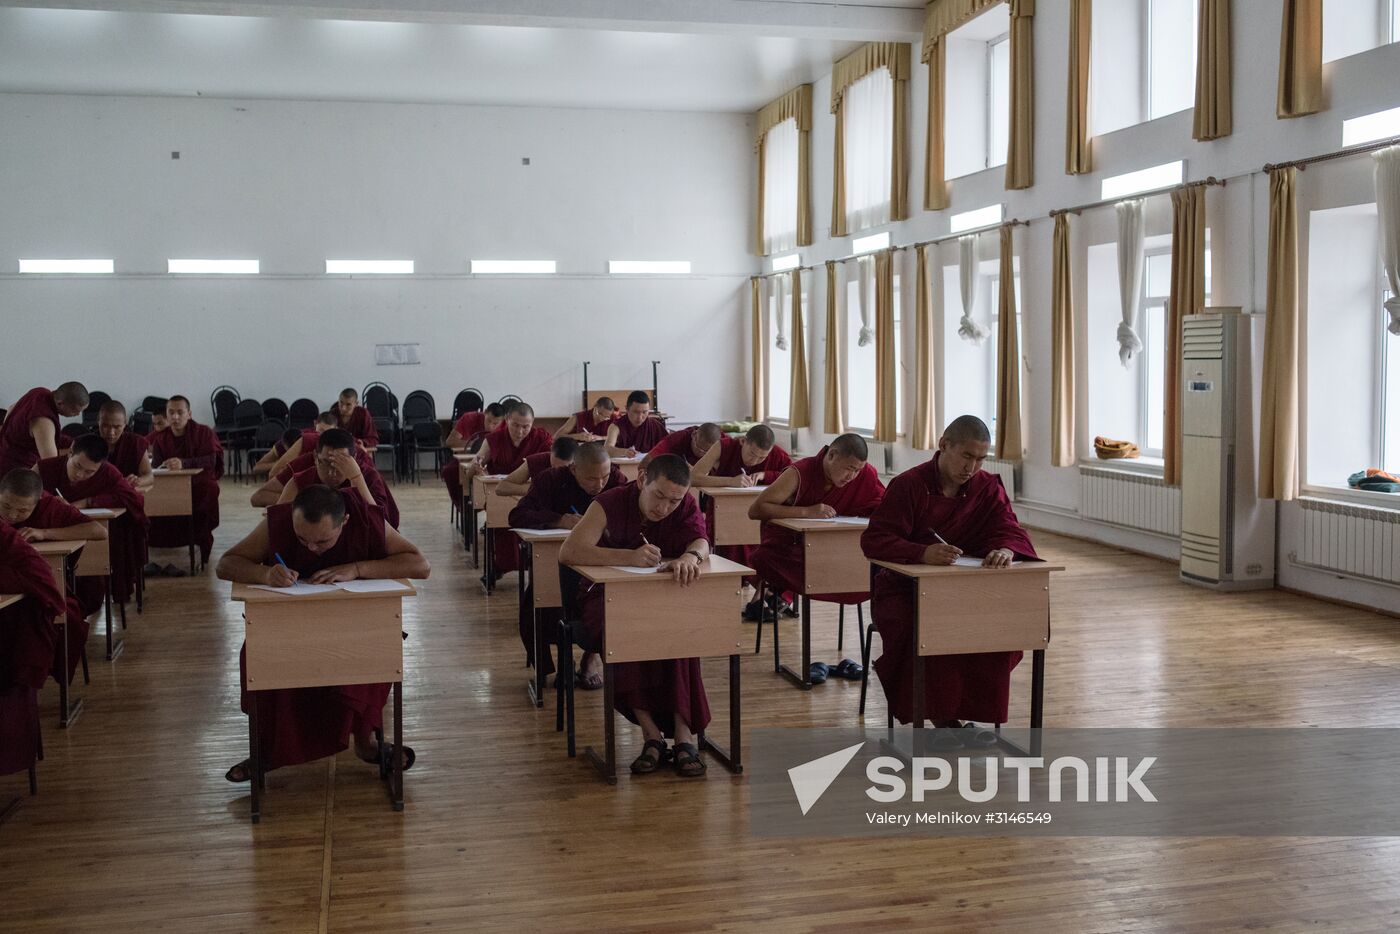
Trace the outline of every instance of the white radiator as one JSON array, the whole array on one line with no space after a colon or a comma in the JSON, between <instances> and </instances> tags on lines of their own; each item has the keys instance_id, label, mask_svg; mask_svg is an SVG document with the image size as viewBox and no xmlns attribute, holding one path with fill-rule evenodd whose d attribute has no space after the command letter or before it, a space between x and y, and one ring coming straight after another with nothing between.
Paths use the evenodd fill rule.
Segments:
<instances>
[{"instance_id":1,"label":"white radiator","mask_svg":"<svg viewBox=\"0 0 1400 934\"><path fill-rule=\"evenodd\" d=\"M1080 466L1080 513L1082 517L1136 529L1179 537L1181 530L1181 503L1180 488L1165 485L1160 477L1135 474L1126 471Z\"/></svg>"},{"instance_id":2,"label":"white radiator","mask_svg":"<svg viewBox=\"0 0 1400 934\"><path fill-rule=\"evenodd\" d=\"M1302 548L1289 556L1295 563L1391 583L1400 583L1400 510L1340 503L1321 499L1299 498L1302 520Z\"/></svg>"},{"instance_id":3,"label":"white radiator","mask_svg":"<svg viewBox=\"0 0 1400 934\"><path fill-rule=\"evenodd\" d=\"M983 470L995 474L1000 477L1008 497L1014 502L1016 498L1015 481L1015 465L1010 462L1003 462L990 457L983 461Z\"/></svg>"}]
</instances>

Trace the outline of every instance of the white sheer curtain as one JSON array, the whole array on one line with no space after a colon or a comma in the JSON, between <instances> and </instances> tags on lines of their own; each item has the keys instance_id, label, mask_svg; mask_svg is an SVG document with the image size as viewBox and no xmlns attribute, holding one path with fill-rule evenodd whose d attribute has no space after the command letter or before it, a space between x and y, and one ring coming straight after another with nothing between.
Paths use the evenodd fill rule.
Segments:
<instances>
[{"instance_id":1,"label":"white sheer curtain","mask_svg":"<svg viewBox=\"0 0 1400 934\"><path fill-rule=\"evenodd\" d=\"M1138 309L1145 258L1143 250L1144 230L1142 213L1144 200L1137 199L1120 202L1115 205L1118 225L1117 252L1120 292L1121 320L1117 328L1118 353L1122 366L1127 368L1134 354L1140 354L1144 347L1134 328Z\"/></svg>"},{"instance_id":2,"label":"white sheer curtain","mask_svg":"<svg viewBox=\"0 0 1400 934\"><path fill-rule=\"evenodd\" d=\"M988 335L987 329L976 321L973 316L976 306L979 280L977 250L979 235L973 234L958 238L960 291L963 313L959 323L958 335L962 339L980 345Z\"/></svg>"},{"instance_id":3,"label":"white sheer curtain","mask_svg":"<svg viewBox=\"0 0 1400 934\"><path fill-rule=\"evenodd\" d=\"M799 134L796 119L789 119L771 128L764 137L764 249L767 254L793 250L797 244L798 180L798 154Z\"/></svg>"},{"instance_id":4,"label":"white sheer curtain","mask_svg":"<svg viewBox=\"0 0 1400 934\"><path fill-rule=\"evenodd\" d=\"M887 68L878 68L846 88L843 99L846 212L847 230L851 233L889 222L891 214L891 184L893 133L893 103L894 83Z\"/></svg>"},{"instance_id":5,"label":"white sheer curtain","mask_svg":"<svg viewBox=\"0 0 1400 934\"><path fill-rule=\"evenodd\" d=\"M1385 308L1390 317L1388 331L1393 335L1400 335L1400 146L1392 146L1374 153L1375 183L1383 265L1391 296L1385 303Z\"/></svg>"},{"instance_id":6,"label":"white sheer curtain","mask_svg":"<svg viewBox=\"0 0 1400 934\"><path fill-rule=\"evenodd\" d=\"M872 343L874 335L872 324L875 303L874 288L874 257L866 256L857 260L859 280L859 315L861 324L858 336L858 346L865 347Z\"/></svg>"},{"instance_id":7,"label":"white sheer curtain","mask_svg":"<svg viewBox=\"0 0 1400 934\"><path fill-rule=\"evenodd\" d=\"M789 277L786 273L775 277L772 283L775 300L774 320L775 328L775 347L781 351L788 350L787 327L787 319L789 311Z\"/></svg>"}]
</instances>

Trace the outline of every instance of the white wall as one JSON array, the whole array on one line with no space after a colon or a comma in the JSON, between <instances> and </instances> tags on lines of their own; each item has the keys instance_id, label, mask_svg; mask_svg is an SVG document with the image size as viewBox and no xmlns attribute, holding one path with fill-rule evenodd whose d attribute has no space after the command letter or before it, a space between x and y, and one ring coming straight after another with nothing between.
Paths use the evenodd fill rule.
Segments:
<instances>
[{"instance_id":1,"label":"white wall","mask_svg":"<svg viewBox=\"0 0 1400 934\"><path fill-rule=\"evenodd\" d=\"M471 384L492 399L512 391L550 415L577 409L585 359L593 387L650 387L652 359L660 360L662 404L682 421L747 413L746 357L734 343L754 262L748 254L752 192L750 120L741 115L415 105L0 94L0 304L6 353L0 376L0 404L32 387L75 377L134 405L147 394L187 393L206 419L210 389L226 382L253 398L309 396L324 406L342 388L384 379L401 398L415 388L430 390L446 418L456 391ZM112 257L120 274L96 279L18 277L17 258ZM264 275L254 278L178 278L164 275L167 258L258 258ZM470 258L549 258L559 261L557 277L503 279L465 276ZM415 276L349 279L322 275L326 258L412 258ZM623 280L606 277L608 259L689 259L693 276ZM413 367L375 367L373 344L420 341L424 363Z\"/></svg>"},{"instance_id":2,"label":"white wall","mask_svg":"<svg viewBox=\"0 0 1400 934\"><path fill-rule=\"evenodd\" d=\"M1079 470L1049 465L1051 240L1050 210L1099 200L1101 178L1177 159L1186 159L1188 179L1258 173L1263 164L1340 149L1342 119L1400 105L1400 46L1385 46L1328 64L1324 71L1329 110L1311 117L1280 121L1275 115L1280 16L1245 16L1239 2L1233 24L1234 134L1219 141L1192 141L1190 110L1094 138L1095 173L1084 176L1064 175L1065 95L1069 0L1040 0L1036 17L1035 186L1025 191L1005 191L1002 167L953 180L949 211L922 212L923 142L926 130L926 69L918 64L910 78L911 219L888 226L897 245L947 235L949 215L1001 201L1007 217L1035 218L1030 228L1015 228L1016 251L1021 263L1023 351L1032 365L1022 376L1026 454L1022 466L1019 511L1033 520L1055 515L1056 527L1090 538L1107 536L1102 527L1072 518L1079 507ZM1256 174L1207 191L1207 224L1211 231L1212 303L1262 314L1265 304L1269 182ZM1117 355L1113 338L1087 332L1088 246L1114 241L1113 211L1106 207L1070 218L1077 312L1079 387L1088 386L1087 354ZM1308 256L1306 220L1311 210L1372 201L1370 162L1361 158L1316 165L1299 175L1300 257ZM820 105L814 119L812 179L818 243L802 251L803 264L816 264L850 253L850 239L826 239L831 193L832 116ZM1400 589L1354 582L1339 585L1328 576L1292 567L1280 558L1280 583L1293 587L1400 610ZM825 310L824 277L816 275L809 345L814 424L821 426L823 335ZM956 283L934 282L935 365L958 349L946 336L946 317L957 318ZM1145 232L1151 237L1169 232L1169 200L1164 195L1148 200ZM929 263L937 281L956 265L956 245L949 242L934 250ZM1289 508L1282 510L1278 554L1283 557L1299 548ZM891 455L899 470L928 458L900 440ZM1078 423L1081 456L1091 457L1086 402L1081 395ZM802 450L813 450L830 437L817 430L798 432ZM815 101L828 101L829 78L815 85ZM940 424L960 413L948 410L940 397L937 410ZM1307 296L1306 271L1299 286Z\"/></svg>"}]
</instances>

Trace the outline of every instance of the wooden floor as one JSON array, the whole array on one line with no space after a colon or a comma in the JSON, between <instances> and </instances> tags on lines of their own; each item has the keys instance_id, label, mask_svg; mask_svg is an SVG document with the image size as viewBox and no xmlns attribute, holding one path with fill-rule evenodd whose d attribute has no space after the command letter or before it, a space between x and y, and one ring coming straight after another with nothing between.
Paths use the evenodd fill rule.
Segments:
<instances>
[{"instance_id":1,"label":"wooden floor","mask_svg":"<svg viewBox=\"0 0 1400 934\"><path fill-rule=\"evenodd\" d=\"M238 709L239 615L214 575L152 582L146 614L133 617L125 654L115 665L103 662L97 630L85 711L72 730L57 729L54 685L42 697L47 758L40 766L40 788L0 830L0 931L435 931L880 930L1400 930L1400 841L1392 839L913 839L824 842L750 838L745 781L715 768L699 783L660 775L603 786L582 759L566 759L551 713L527 706L513 577L486 599L447 520L442 486L396 487L406 532L433 560L433 577L408 607L407 731L419 761L406 778L407 809L393 814L375 774L351 755L271 773L261 826L248 821L247 787L228 784L222 773L246 754L246 720ZM1040 553L1070 568L1056 580L1053 640L1048 656L1047 726L1394 725L1400 718L1400 627L1394 619L1280 593L1218 595L1181 585L1171 565L1106 547L1038 534ZM855 722L859 682L830 682L803 695L775 676L767 654L744 661L744 726L849 725ZM251 488L226 482L216 554L250 528L258 512L245 505ZM836 661L833 611L818 614L814 658ZM597 693L581 695L580 728L585 742L601 732ZM1029 663L1016 672L1012 710L1024 711ZM23 775L0 778L0 804L24 790ZM883 696L872 684L870 723L884 723ZM624 728L621 762L636 753L635 735ZM718 662L709 667L713 696L724 682ZM845 654L859 658L851 619Z\"/></svg>"}]
</instances>

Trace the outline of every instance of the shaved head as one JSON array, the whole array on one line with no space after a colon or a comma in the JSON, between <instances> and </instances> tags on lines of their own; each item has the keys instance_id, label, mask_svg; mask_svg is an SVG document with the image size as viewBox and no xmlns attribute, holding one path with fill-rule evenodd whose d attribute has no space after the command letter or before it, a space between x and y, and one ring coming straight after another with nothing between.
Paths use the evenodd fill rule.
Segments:
<instances>
[{"instance_id":1,"label":"shaved head","mask_svg":"<svg viewBox=\"0 0 1400 934\"><path fill-rule=\"evenodd\" d=\"M709 422L701 424L696 430L695 436L698 441L707 446L712 445L720 440L722 433L720 427L714 423Z\"/></svg>"},{"instance_id":2,"label":"shaved head","mask_svg":"<svg viewBox=\"0 0 1400 934\"><path fill-rule=\"evenodd\" d=\"M991 440L990 432L986 424L978 417L971 415L962 415L951 421L945 428L942 437L949 445L957 445L969 442L990 444Z\"/></svg>"},{"instance_id":3,"label":"shaved head","mask_svg":"<svg viewBox=\"0 0 1400 934\"><path fill-rule=\"evenodd\" d=\"M88 391L82 383L74 381L68 381L61 384L52 392L56 403L61 406L75 406L80 410L86 407L90 401Z\"/></svg>"},{"instance_id":4,"label":"shaved head","mask_svg":"<svg viewBox=\"0 0 1400 934\"><path fill-rule=\"evenodd\" d=\"M776 442L774 433L770 427L764 424L757 424L750 428L745 436L745 440L756 447L765 450L771 449Z\"/></svg>"},{"instance_id":5,"label":"shaved head","mask_svg":"<svg viewBox=\"0 0 1400 934\"><path fill-rule=\"evenodd\" d=\"M829 450L843 457L856 459L863 462L868 460L868 445L864 438L854 433L847 433L839 436L830 443Z\"/></svg>"},{"instance_id":6,"label":"shaved head","mask_svg":"<svg viewBox=\"0 0 1400 934\"><path fill-rule=\"evenodd\" d=\"M99 419L105 416L115 416L119 415L123 418L127 417L127 412L123 404L116 400L110 400L102 405L99 410Z\"/></svg>"},{"instance_id":7,"label":"shaved head","mask_svg":"<svg viewBox=\"0 0 1400 934\"><path fill-rule=\"evenodd\" d=\"M578 446L572 461L575 466L591 466L611 463L611 459L603 443L590 443Z\"/></svg>"},{"instance_id":8,"label":"shaved head","mask_svg":"<svg viewBox=\"0 0 1400 934\"><path fill-rule=\"evenodd\" d=\"M0 480L0 494L9 494L28 499L38 499L43 491L42 480L37 472L24 468L15 468L4 475Z\"/></svg>"}]
</instances>

